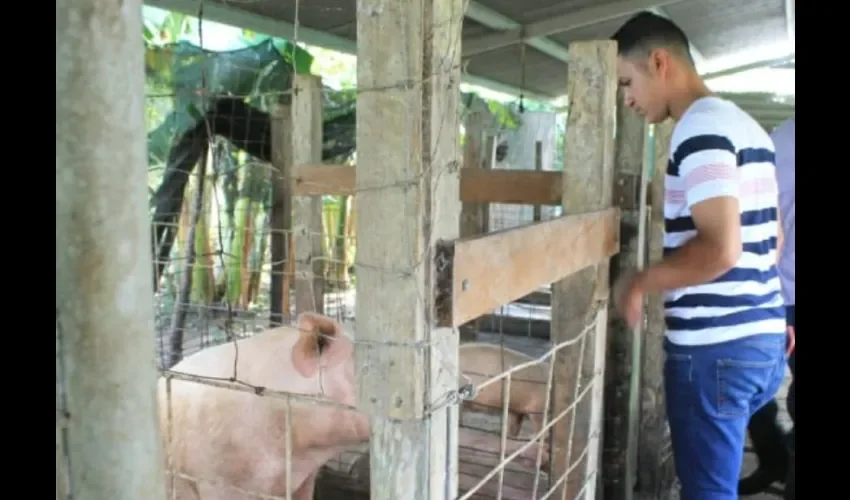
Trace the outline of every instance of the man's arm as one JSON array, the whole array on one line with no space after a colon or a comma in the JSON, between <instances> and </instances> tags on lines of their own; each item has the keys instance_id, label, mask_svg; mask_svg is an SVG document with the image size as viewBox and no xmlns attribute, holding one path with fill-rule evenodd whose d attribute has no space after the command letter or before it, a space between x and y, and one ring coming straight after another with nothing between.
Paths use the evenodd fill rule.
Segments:
<instances>
[{"instance_id":1,"label":"man's arm","mask_svg":"<svg viewBox=\"0 0 850 500\"><path fill-rule=\"evenodd\" d=\"M732 268L738 260L742 251L739 202L736 196L719 196L697 203L690 208L697 231L697 235L657 264L647 269L642 278L643 289L651 293L697 285L708 282L720 276Z\"/></svg>"},{"instance_id":2,"label":"man's arm","mask_svg":"<svg viewBox=\"0 0 850 500\"><path fill-rule=\"evenodd\" d=\"M739 194L739 182L736 151L733 144L726 137L704 129L703 134L693 133L675 149L677 155L686 155L678 162L678 174L685 184L685 199L690 211L696 235L667 256L659 263L650 267L639 276L643 289L650 293L692 286L708 282L724 274L736 264L742 252ZM700 124L705 129L713 128L713 122L704 118Z\"/></svg>"}]
</instances>

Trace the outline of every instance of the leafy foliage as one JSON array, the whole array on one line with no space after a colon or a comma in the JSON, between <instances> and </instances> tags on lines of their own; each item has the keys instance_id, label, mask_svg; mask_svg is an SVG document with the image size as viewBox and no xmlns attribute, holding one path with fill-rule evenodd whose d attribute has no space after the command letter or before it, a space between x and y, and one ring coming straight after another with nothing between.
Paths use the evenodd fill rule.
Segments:
<instances>
[{"instance_id":1,"label":"leafy foliage","mask_svg":"<svg viewBox=\"0 0 850 500\"><path fill-rule=\"evenodd\" d=\"M185 40L184 36L192 34L199 20L172 12L158 24L146 19L142 34L146 49L144 60L146 77L149 163L152 167L148 183L152 189L162 181L162 169L154 167L165 163L174 139L195 127L209 109L212 98L223 96L238 97L262 110L291 87L293 73L311 73L316 58L309 50L289 41L242 30L240 48L224 51L206 50ZM211 162L212 171L204 188L190 187L187 191L200 192L213 215L198 226L195 245L200 256L220 251L229 256L226 262L209 262L206 267L216 267L215 276L198 275L193 288L204 289L203 302L226 295L228 302L246 305L257 297L258 278L267 249L265 233L268 223L270 186L263 174L266 170L251 165L248 156L228 143L216 140L215 160ZM323 156L345 161L354 147L357 90L345 85L340 91L326 87L323 93L324 135ZM350 208L347 198L325 197L326 236L325 250L336 254L330 258L341 262L343 275L354 249L334 241L343 241L350 230ZM494 117L492 128L493 132L520 127L521 119L515 105L485 99L473 93L464 93L458 112L463 115L474 107L488 109ZM217 232L224 239L211 245L210 235ZM193 242L178 238L177 246L185 248ZM187 224L186 217L181 216L181 225Z\"/></svg>"}]
</instances>

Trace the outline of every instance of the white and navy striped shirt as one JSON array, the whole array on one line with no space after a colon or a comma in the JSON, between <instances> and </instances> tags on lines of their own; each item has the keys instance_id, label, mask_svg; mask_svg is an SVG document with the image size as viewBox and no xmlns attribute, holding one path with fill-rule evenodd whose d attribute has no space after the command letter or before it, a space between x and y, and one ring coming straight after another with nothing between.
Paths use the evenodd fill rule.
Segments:
<instances>
[{"instance_id":1,"label":"white and navy striped shirt","mask_svg":"<svg viewBox=\"0 0 850 500\"><path fill-rule=\"evenodd\" d=\"M705 284L668 291L665 298L665 316L668 339L675 344L688 345L714 344L757 334L784 334L786 325L783 301L776 264L778 191L775 168L775 150L771 138L755 120L733 103L716 97L704 97L694 102L678 122L673 132L665 181L665 255L697 235L689 207L717 196L737 196L740 202L743 250L737 264L723 275Z\"/></svg>"}]
</instances>

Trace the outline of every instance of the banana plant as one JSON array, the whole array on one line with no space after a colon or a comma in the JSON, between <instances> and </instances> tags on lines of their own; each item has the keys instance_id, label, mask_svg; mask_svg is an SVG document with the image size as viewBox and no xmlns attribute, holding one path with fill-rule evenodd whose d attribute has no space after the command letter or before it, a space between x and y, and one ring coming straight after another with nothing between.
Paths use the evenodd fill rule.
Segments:
<instances>
[{"instance_id":1,"label":"banana plant","mask_svg":"<svg viewBox=\"0 0 850 500\"><path fill-rule=\"evenodd\" d=\"M283 56L286 62L293 67L295 73L302 74L310 74L314 60L314 56L307 50L290 41L280 38L262 35L250 30L243 29L240 37L245 46L258 44L267 40L271 40L274 46Z\"/></svg>"}]
</instances>

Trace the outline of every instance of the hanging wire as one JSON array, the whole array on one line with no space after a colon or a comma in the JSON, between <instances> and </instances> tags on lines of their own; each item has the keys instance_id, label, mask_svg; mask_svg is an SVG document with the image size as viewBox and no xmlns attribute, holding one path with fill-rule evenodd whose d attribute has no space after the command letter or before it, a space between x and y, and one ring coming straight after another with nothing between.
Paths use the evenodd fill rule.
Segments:
<instances>
[{"instance_id":1,"label":"hanging wire","mask_svg":"<svg viewBox=\"0 0 850 500\"><path fill-rule=\"evenodd\" d=\"M526 44L523 37L520 44L520 56L519 60L521 69L521 79L520 86L521 92L519 97L519 111L521 114L525 112L524 103L524 95L522 91L524 91L526 82L526 63L525 59L526 51Z\"/></svg>"}]
</instances>

